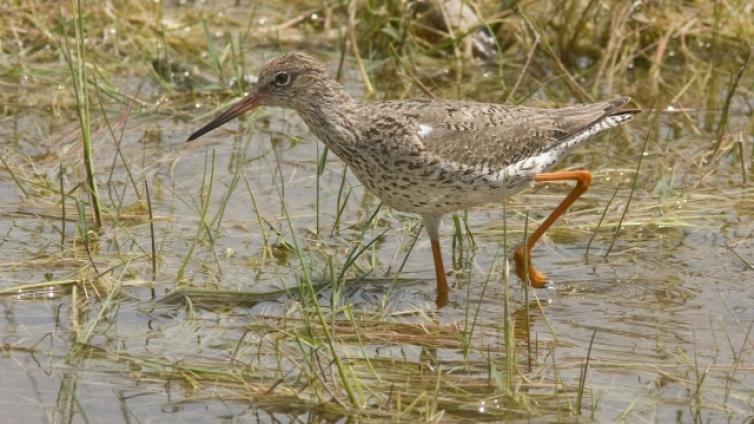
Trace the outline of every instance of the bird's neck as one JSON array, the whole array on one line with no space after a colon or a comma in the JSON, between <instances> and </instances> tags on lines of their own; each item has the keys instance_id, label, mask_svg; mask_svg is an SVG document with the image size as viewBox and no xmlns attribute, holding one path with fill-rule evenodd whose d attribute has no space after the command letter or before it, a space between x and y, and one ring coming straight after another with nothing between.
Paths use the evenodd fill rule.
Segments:
<instances>
[{"instance_id":1,"label":"bird's neck","mask_svg":"<svg viewBox=\"0 0 754 424\"><path fill-rule=\"evenodd\" d=\"M339 84L334 82L320 89L316 96L311 97L312 101L300 103L294 108L313 133L324 143L338 154L341 146L347 147L352 144L358 139L361 126L357 117L357 110L358 106Z\"/></svg>"}]
</instances>

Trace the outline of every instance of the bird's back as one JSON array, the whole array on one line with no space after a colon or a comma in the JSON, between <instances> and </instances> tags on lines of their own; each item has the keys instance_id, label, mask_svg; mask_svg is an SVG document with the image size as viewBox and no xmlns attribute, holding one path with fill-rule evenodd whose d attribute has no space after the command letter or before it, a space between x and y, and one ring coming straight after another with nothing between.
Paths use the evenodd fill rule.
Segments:
<instances>
[{"instance_id":1,"label":"bird's back","mask_svg":"<svg viewBox=\"0 0 754 424\"><path fill-rule=\"evenodd\" d=\"M466 165L499 169L544 152L611 116L631 116L637 111L621 109L630 100L627 96L591 104L569 106L558 109L542 109L473 102L438 100L417 100L380 102L364 105L365 114L372 117L366 138L383 138L386 133L403 138L417 137L423 151L429 155Z\"/></svg>"}]
</instances>

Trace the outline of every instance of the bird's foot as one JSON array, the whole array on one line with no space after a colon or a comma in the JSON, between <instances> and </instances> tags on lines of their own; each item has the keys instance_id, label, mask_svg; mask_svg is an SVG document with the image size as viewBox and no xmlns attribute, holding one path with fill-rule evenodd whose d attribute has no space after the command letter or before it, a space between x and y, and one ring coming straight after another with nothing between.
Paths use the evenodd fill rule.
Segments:
<instances>
[{"instance_id":1,"label":"bird's foot","mask_svg":"<svg viewBox=\"0 0 754 424\"><path fill-rule=\"evenodd\" d=\"M438 309L439 309L447 305L448 301L448 293L446 292L441 292L439 290L436 296L436 304Z\"/></svg>"},{"instance_id":2,"label":"bird's foot","mask_svg":"<svg viewBox=\"0 0 754 424\"><path fill-rule=\"evenodd\" d=\"M531 251L527 252L525 245L521 245L516 250L514 256L516 273L522 281L528 281L530 285L536 288L545 288L548 281L546 275L536 270L531 262Z\"/></svg>"}]
</instances>

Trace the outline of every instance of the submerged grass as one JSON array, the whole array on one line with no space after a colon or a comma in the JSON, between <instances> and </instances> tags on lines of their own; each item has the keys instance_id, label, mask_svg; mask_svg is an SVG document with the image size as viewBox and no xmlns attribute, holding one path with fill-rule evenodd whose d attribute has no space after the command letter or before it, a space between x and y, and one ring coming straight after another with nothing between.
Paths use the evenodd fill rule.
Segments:
<instances>
[{"instance_id":1,"label":"submerged grass","mask_svg":"<svg viewBox=\"0 0 754 424\"><path fill-rule=\"evenodd\" d=\"M754 168L751 56L754 32L746 2L638 2L571 0L564 2L406 2L382 0L340 2L295 0L250 7L233 3L185 5L113 1L60 3L52 10L41 0L0 5L7 22L0 30L1 137L0 156L0 249L9 253L0 260L0 306L5 310L4 368L35 376L57 401L40 396L47 419L101 421L120 413L139 420L166 419L168 407L146 414L137 399L174 408L176 421L190 416L177 405L221 405L207 413L238 417L263 414L281 420L329 421L344 418L400 421L598 420L734 420L752 415L751 308L746 301L754 250L750 231L754 192L746 171ZM310 49L334 66L350 91L367 98L429 96L512 102L551 107L621 94L631 96L648 111L629 126L571 154L562 166L593 168L596 183L535 254L552 269L558 290L517 290L505 258L564 192L547 186L509 200L500 207L456 214L444 245L452 248L454 303L437 312L432 306L430 263L420 223L381 206L326 149L314 148L306 131L289 112L260 113L240 122L232 143L217 144L229 131L188 146L182 142L195 124L244 93L261 61L291 48ZM103 394L86 386L105 381L124 394L92 406ZM24 377L9 370L8 388L26 384ZM6 392L27 412L31 404ZM14 400L2 405L14 416ZM492 35L491 48L479 50Z\"/></svg>"}]
</instances>

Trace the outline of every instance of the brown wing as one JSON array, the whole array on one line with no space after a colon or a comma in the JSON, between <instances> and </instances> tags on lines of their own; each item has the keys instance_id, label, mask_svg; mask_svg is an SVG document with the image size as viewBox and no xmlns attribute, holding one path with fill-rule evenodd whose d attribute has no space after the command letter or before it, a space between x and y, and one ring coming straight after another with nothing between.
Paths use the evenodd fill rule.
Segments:
<instances>
[{"instance_id":1,"label":"brown wing","mask_svg":"<svg viewBox=\"0 0 754 424\"><path fill-rule=\"evenodd\" d=\"M635 111L620 109L630 100L627 96L587 105L576 105L558 109L541 109L469 102L429 101L393 102L382 103L382 107L391 108L403 103L398 107L407 125L416 127L425 152L442 159L448 159L468 165L480 165L499 168L545 151L608 116L623 113L635 113ZM407 103L413 106L406 107Z\"/></svg>"}]
</instances>

